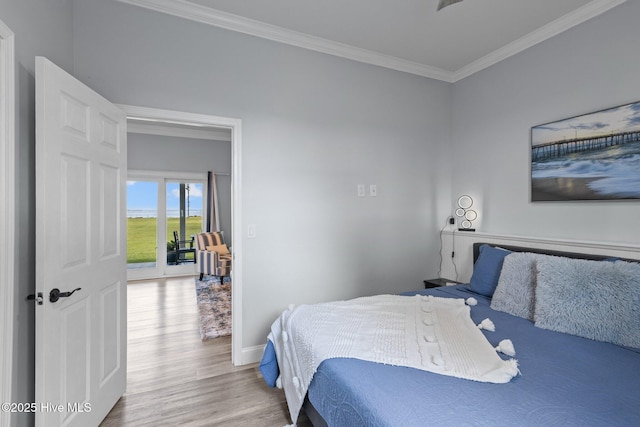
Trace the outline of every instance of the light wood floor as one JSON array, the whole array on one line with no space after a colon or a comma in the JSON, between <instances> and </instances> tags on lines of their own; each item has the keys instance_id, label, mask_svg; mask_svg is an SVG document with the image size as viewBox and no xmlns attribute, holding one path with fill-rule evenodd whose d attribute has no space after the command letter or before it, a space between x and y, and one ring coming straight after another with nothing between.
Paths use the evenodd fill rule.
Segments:
<instances>
[{"instance_id":1,"label":"light wood floor","mask_svg":"<svg viewBox=\"0 0 640 427\"><path fill-rule=\"evenodd\" d=\"M229 336L202 342L199 336L199 324L193 277L130 282L128 286L128 350L127 391L102 423L103 427L122 426L266 426L281 427L290 423L284 394L281 390L269 388L260 375L257 364L235 367L231 364L231 341ZM308 427L312 425L303 414L298 421L298 427Z\"/></svg>"}]
</instances>

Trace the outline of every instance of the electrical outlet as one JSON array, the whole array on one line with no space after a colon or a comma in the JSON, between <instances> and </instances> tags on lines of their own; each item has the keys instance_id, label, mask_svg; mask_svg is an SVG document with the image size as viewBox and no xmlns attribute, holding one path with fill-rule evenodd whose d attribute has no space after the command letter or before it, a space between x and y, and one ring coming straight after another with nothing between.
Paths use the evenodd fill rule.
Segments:
<instances>
[{"instance_id":1,"label":"electrical outlet","mask_svg":"<svg viewBox=\"0 0 640 427\"><path fill-rule=\"evenodd\" d=\"M363 184L358 184L357 187L357 193L358 197L365 197L365 185Z\"/></svg>"},{"instance_id":2,"label":"electrical outlet","mask_svg":"<svg viewBox=\"0 0 640 427\"><path fill-rule=\"evenodd\" d=\"M453 217L449 217L448 223L451 225L454 225L455 223L455 219Z\"/></svg>"}]
</instances>

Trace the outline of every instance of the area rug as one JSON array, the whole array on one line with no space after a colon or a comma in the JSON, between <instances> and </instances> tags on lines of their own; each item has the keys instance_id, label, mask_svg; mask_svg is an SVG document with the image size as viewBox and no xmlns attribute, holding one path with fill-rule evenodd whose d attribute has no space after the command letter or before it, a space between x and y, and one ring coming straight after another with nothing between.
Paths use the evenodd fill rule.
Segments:
<instances>
[{"instance_id":1,"label":"area rug","mask_svg":"<svg viewBox=\"0 0 640 427\"><path fill-rule=\"evenodd\" d=\"M217 337L231 335L232 330L231 321L231 283L230 278L225 277L222 284L219 277L205 276L201 282L197 277L195 281L199 316L200 322L200 336L203 341Z\"/></svg>"}]
</instances>

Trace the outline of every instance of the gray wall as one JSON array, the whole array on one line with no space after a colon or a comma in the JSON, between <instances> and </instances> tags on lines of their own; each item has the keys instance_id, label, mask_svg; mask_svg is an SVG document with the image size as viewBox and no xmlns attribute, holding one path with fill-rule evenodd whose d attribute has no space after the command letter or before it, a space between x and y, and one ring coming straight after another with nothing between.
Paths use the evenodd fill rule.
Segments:
<instances>
[{"instance_id":1,"label":"gray wall","mask_svg":"<svg viewBox=\"0 0 640 427\"><path fill-rule=\"evenodd\" d=\"M478 197L482 216L481 230L498 233L638 244L640 229L634 222L640 212L638 202L529 203L529 130L531 126L640 99L640 52L637 48L640 32L635 18L640 15L640 2L630 1L605 14L453 85L361 64L202 25L110 1L76 0L72 11L68 0L0 0L0 18L16 32L18 129L17 134L17 270L14 402L33 400L33 307L23 300L34 288L35 207L34 116L34 55L45 55L114 102L243 119L243 222L257 224L258 239L245 241L244 347L262 344L270 323L288 303L301 303L415 289L424 277L438 274L438 233L457 195L468 192ZM378 184L379 197L356 198L358 184ZM30 417L22 416L15 425L30 425Z\"/></svg>"},{"instance_id":2,"label":"gray wall","mask_svg":"<svg viewBox=\"0 0 640 427\"><path fill-rule=\"evenodd\" d=\"M640 203L636 201L598 202L530 202L529 188L530 164L530 127L640 100L640 26L636 23L640 13L640 1L630 1L598 17L574 28L509 59L454 84L452 104L454 166L451 176L454 197L468 192L478 196L482 212L481 230L494 233L593 241L604 241L637 244L640 240L640 227L636 219L640 214Z\"/></svg>"},{"instance_id":3,"label":"gray wall","mask_svg":"<svg viewBox=\"0 0 640 427\"><path fill-rule=\"evenodd\" d=\"M231 231L231 143L229 142L153 135L145 134L129 133L127 142L128 170L135 170L172 171L202 173L213 171L217 173L216 182L221 228L224 232L225 240L228 245L232 246Z\"/></svg>"},{"instance_id":4,"label":"gray wall","mask_svg":"<svg viewBox=\"0 0 640 427\"><path fill-rule=\"evenodd\" d=\"M419 288L424 278L438 274L439 229L448 213L450 198L448 167L450 132L450 84L444 83L324 55L176 18L115 2L84 0L74 2L75 76L114 102L242 119L243 221L257 226L257 239L244 240L243 347L263 345L270 325L289 303L308 303L387 292L396 292ZM378 185L378 197L357 198L356 187L358 183Z\"/></svg>"},{"instance_id":5,"label":"gray wall","mask_svg":"<svg viewBox=\"0 0 640 427\"><path fill-rule=\"evenodd\" d=\"M16 208L16 285L14 313L13 395L12 402L34 402L34 361L35 343L34 339L35 317L34 303L25 301L26 296L35 290L35 160L35 55L46 56L68 72L73 70L72 0L0 0L0 18L15 34L16 64ZM33 416L29 414L13 414L11 426L28 426L33 424Z\"/></svg>"}]
</instances>

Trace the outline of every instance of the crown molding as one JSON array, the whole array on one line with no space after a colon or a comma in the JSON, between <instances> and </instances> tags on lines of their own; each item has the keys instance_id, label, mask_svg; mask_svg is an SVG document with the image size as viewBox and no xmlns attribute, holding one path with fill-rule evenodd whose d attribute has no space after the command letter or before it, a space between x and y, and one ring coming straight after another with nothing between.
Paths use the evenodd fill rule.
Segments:
<instances>
[{"instance_id":1,"label":"crown molding","mask_svg":"<svg viewBox=\"0 0 640 427\"><path fill-rule=\"evenodd\" d=\"M628 0L595 0L516 40L453 72L439 68L372 51L287 29L193 3L187 0L117 0L120 2L148 9L186 19L306 49L368 64L452 83L460 80L510 57L577 25L593 18L627 1Z\"/></svg>"},{"instance_id":2,"label":"crown molding","mask_svg":"<svg viewBox=\"0 0 640 427\"><path fill-rule=\"evenodd\" d=\"M274 41L355 61L430 78L450 82L451 72L435 67L418 63L333 41L290 30L196 4L183 0L117 0L120 2L136 6L210 25Z\"/></svg>"},{"instance_id":3,"label":"crown molding","mask_svg":"<svg viewBox=\"0 0 640 427\"><path fill-rule=\"evenodd\" d=\"M628 0L594 0L587 4L516 40L463 67L452 73L451 78L451 82L456 82L460 80L521 52L593 18L627 1Z\"/></svg>"}]
</instances>

